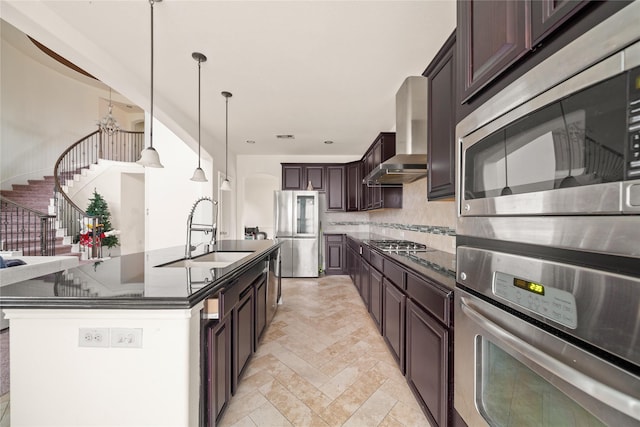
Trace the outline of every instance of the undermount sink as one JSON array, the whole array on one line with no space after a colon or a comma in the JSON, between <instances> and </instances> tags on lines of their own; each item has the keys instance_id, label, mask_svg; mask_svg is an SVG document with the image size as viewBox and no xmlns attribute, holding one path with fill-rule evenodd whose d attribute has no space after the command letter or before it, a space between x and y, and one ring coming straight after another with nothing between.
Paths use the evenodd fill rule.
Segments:
<instances>
[{"instance_id":1,"label":"undermount sink","mask_svg":"<svg viewBox=\"0 0 640 427\"><path fill-rule=\"evenodd\" d=\"M159 266L160 267L183 267L206 268L224 268L252 254L254 252L212 252L195 258L189 259L183 259Z\"/></svg>"}]
</instances>

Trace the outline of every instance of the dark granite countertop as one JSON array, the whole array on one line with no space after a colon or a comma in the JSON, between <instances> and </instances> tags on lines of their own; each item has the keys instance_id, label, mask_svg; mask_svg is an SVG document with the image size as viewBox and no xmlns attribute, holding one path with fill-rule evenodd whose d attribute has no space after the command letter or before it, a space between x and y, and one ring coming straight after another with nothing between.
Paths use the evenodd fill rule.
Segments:
<instances>
[{"instance_id":1,"label":"dark granite countertop","mask_svg":"<svg viewBox=\"0 0 640 427\"><path fill-rule=\"evenodd\" d=\"M375 240L394 239L390 237L371 233L346 233L346 235L368 246L373 250L376 250L408 269L433 281L440 285L446 290L453 291L455 287L456 270L456 259L454 254L429 248L427 252L414 252L410 253L394 252L386 252L380 251L370 244L370 241Z\"/></svg>"},{"instance_id":2,"label":"dark granite countertop","mask_svg":"<svg viewBox=\"0 0 640 427\"><path fill-rule=\"evenodd\" d=\"M125 255L91 263L87 263L55 273L0 287L0 308L70 308L85 309L89 308L124 309L189 309L206 297L218 291L227 281L240 275L281 244L271 240L222 240L212 247L211 251L228 252L248 252L248 256L223 268L184 267L168 267L163 265L184 258L185 246L180 246ZM206 253L200 248L191 255L194 260Z\"/></svg>"}]
</instances>

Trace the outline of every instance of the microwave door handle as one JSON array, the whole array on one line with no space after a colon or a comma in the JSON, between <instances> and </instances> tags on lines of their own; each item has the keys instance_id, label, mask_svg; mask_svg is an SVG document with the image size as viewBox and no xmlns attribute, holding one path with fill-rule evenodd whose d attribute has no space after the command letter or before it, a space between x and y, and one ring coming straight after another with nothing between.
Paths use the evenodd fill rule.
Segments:
<instances>
[{"instance_id":1,"label":"microwave door handle","mask_svg":"<svg viewBox=\"0 0 640 427\"><path fill-rule=\"evenodd\" d=\"M561 362L505 330L484 316L469 305L466 298L461 297L461 309L466 315L482 327L505 342L533 363L542 366L547 370L571 385L607 405L635 419L640 419L640 405L636 399L609 386L601 383L573 368Z\"/></svg>"}]
</instances>

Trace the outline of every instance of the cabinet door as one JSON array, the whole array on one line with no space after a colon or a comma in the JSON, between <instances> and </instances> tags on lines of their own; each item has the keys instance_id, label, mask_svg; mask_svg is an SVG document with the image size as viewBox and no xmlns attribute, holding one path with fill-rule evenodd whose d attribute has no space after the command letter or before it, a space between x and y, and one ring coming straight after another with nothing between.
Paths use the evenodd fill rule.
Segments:
<instances>
[{"instance_id":1,"label":"cabinet door","mask_svg":"<svg viewBox=\"0 0 640 427\"><path fill-rule=\"evenodd\" d=\"M406 376L410 385L418 395L420 404L425 408L428 415L437 426L448 426L449 403L451 400L449 383L450 373L450 365L449 334L448 330L409 299L407 305L406 346L407 356Z\"/></svg>"},{"instance_id":2,"label":"cabinet door","mask_svg":"<svg viewBox=\"0 0 640 427\"><path fill-rule=\"evenodd\" d=\"M493 80L530 49L530 32L526 9L529 2L521 1L487 0L468 0L458 2L458 35L459 53L461 61L460 66L462 74L461 97L464 103L477 92Z\"/></svg>"},{"instance_id":3,"label":"cabinet door","mask_svg":"<svg viewBox=\"0 0 640 427\"><path fill-rule=\"evenodd\" d=\"M327 197L327 211L345 211L345 179L344 174L345 170L344 166L326 166L327 183L326 187Z\"/></svg>"},{"instance_id":4,"label":"cabinet door","mask_svg":"<svg viewBox=\"0 0 640 427\"><path fill-rule=\"evenodd\" d=\"M536 46L539 43L579 10L590 2L587 0L531 0L531 24L532 46Z\"/></svg>"},{"instance_id":5,"label":"cabinet door","mask_svg":"<svg viewBox=\"0 0 640 427\"><path fill-rule=\"evenodd\" d=\"M369 279L370 287L370 292L369 311L379 331L382 331L382 308L383 304L382 300L383 284L383 275L374 268L370 268L370 273Z\"/></svg>"},{"instance_id":6,"label":"cabinet door","mask_svg":"<svg viewBox=\"0 0 640 427\"><path fill-rule=\"evenodd\" d=\"M256 348L258 342L266 326L267 318L267 286L266 277L262 277L255 286L255 329L256 343L254 343L254 348Z\"/></svg>"},{"instance_id":7,"label":"cabinet door","mask_svg":"<svg viewBox=\"0 0 640 427\"><path fill-rule=\"evenodd\" d=\"M231 383L231 343L230 316L228 316L208 328L207 359L206 365L208 370L207 393L205 393L205 399L207 425L211 427L215 426L230 399Z\"/></svg>"},{"instance_id":8,"label":"cabinet door","mask_svg":"<svg viewBox=\"0 0 640 427\"><path fill-rule=\"evenodd\" d=\"M370 205L371 209L377 209L382 207L382 186L374 186L369 188L370 194ZM379 166L383 159L382 153L383 151L383 140L381 137L375 144L372 151L373 162L374 168Z\"/></svg>"},{"instance_id":9,"label":"cabinet door","mask_svg":"<svg viewBox=\"0 0 640 427\"><path fill-rule=\"evenodd\" d=\"M346 164L346 211L357 211L360 205L359 201L361 184L360 169L360 161Z\"/></svg>"},{"instance_id":10,"label":"cabinet door","mask_svg":"<svg viewBox=\"0 0 640 427\"><path fill-rule=\"evenodd\" d=\"M340 234L325 234L325 272L327 275L336 274L344 274L345 270L345 252L344 235Z\"/></svg>"},{"instance_id":11,"label":"cabinet door","mask_svg":"<svg viewBox=\"0 0 640 427\"><path fill-rule=\"evenodd\" d=\"M303 170L302 166L298 165L282 165L282 190L298 190L302 189L303 181Z\"/></svg>"},{"instance_id":12,"label":"cabinet door","mask_svg":"<svg viewBox=\"0 0 640 427\"><path fill-rule=\"evenodd\" d=\"M404 375L405 369L404 356L405 346L405 312L406 296L389 281L383 277L383 287L384 291L383 298L383 324L382 328L384 338L392 352L392 354L396 360L401 371Z\"/></svg>"},{"instance_id":13,"label":"cabinet door","mask_svg":"<svg viewBox=\"0 0 640 427\"><path fill-rule=\"evenodd\" d=\"M325 182L325 165L304 165L304 171L305 179L300 189L306 190L308 187L309 181L315 191L326 191Z\"/></svg>"},{"instance_id":14,"label":"cabinet door","mask_svg":"<svg viewBox=\"0 0 640 427\"><path fill-rule=\"evenodd\" d=\"M455 99L455 64L454 60L455 44L455 31L445 43L425 72L428 82L428 117L427 160L428 164L427 195L429 200L453 196L455 192Z\"/></svg>"},{"instance_id":15,"label":"cabinet door","mask_svg":"<svg viewBox=\"0 0 640 427\"><path fill-rule=\"evenodd\" d=\"M360 270L359 274L360 280L359 286L361 297L364 303L367 308L369 307L370 295L370 272L371 268L368 262L360 258L361 262Z\"/></svg>"},{"instance_id":16,"label":"cabinet door","mask_svg":"<svg viewBox=\"0 0 640 427\"><path fill-rule=\"evenodd\" d=\"M232 394L235 394L239 380L254 350L255 331L254 326L253 287L249 286L242 293L238 304L234 311L234 315L233 319L234 329L234 356L232 384Z\"/></svg>"}]
</instances>

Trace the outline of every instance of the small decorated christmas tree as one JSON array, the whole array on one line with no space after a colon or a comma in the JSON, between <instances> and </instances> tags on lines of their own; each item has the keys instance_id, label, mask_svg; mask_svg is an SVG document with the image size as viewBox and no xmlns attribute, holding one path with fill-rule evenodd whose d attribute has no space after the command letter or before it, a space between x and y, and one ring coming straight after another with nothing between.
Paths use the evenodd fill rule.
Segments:
<instances>
[{"instance_id":1,"label":"small decorated christmas tree","mask_svg":"<svg viewBox=\"0 0 640 427\"><path fill-rule=\"evenodd\" d=\"M108 205L104 198L94 189L93 198L89 199L90 202L86 211L87 214L98 218L98 224L102 224L102 231L105 235L101 240L101 246L111 248L120 245L117 235L108 232L113 231L111 223L111 215L109 211Z\"/></svg>"}]
</instances>

